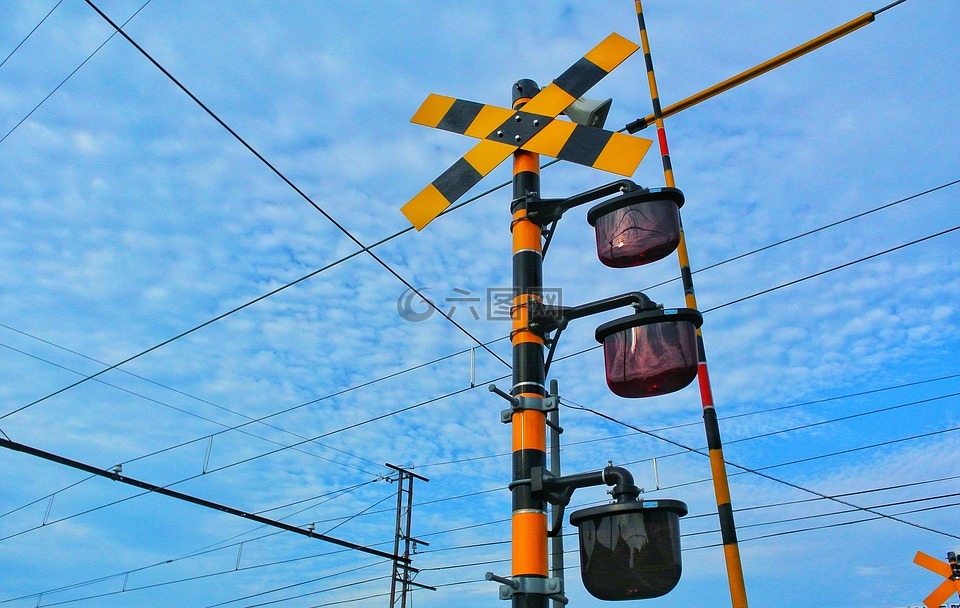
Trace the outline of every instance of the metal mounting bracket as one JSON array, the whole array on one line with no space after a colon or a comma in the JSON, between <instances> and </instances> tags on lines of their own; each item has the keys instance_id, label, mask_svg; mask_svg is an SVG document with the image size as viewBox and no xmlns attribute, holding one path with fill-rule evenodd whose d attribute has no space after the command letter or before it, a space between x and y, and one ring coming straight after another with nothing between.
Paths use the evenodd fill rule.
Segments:
<instances>
[{"instance_id":1,"label":"metal mounting bracket","mask_svg":"<svg viewBox=\"0 0 960 608\"><path fill-rule=\"evenodd\" d=\"M510 578L500 577L491 572L487 572L484 578L501 583L499 590L499 599L504 600L511 600L515 595L524 594L542 595L566 605L570 600L563 594L563 580L559 578L546 578L523 576L517 576Z\"/></svg>"},{"instance_id":2,"label":"metal mounting bracket","mask_svg":"<svg viewBox=\"0 0 960 608\"><path fill-rule=\"evenodd\" d=\"M500 411L501 422L506 423L510 423L515 412L526 410L537 410L546 413L557 410L559 406L559 398L555 395L549 395L545 397L536 397L512 396L492 384L488 386L488 390L500 396L511 403L511 408Z\"/></svg>"}]
</instances>

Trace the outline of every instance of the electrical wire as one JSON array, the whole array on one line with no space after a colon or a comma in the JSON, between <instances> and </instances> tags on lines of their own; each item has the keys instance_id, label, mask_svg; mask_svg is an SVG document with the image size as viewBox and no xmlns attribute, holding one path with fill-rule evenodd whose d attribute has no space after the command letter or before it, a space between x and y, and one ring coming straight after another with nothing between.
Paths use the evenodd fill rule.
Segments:
<instances>
[{"instance_id":1,"label":"electrical wire","mask_svg":"<svg viewBox=\"0 0 960 608\"><path fill-rule=\"evenodd\" d=\"M287 185L344 235L360 248L361 252L366 253L386 271L419 296L458 329L495 358L509 368L510 364L493 351L466 329L429 300L425 298L421 292L364 244L344 226L318 204L230 126L165 68L119 26L102 11L90 0L84 0L93 9L141 54L213 119Z\"/></svg>"},{"instance_id":2,"label":"electrical wire","mask_svg":"<svg viewBox=\"0 0 960 608\"><path fill-rule=\"evenodd\" d=\"M147 589L242 571L284 564L305 559L342 553L347 550L341 549L321 554L243 567L238 570L233 569L173 580L139 587L127 588L127 592ZM957 479L960 475L856 491L833 495L840 497L882 492ZM334 574L234 599L205 607L212 608L282 590L355 571L378 564L387 563L387 561L379 561L374 563ZM493 541L485 543L477 543L422 550L419 555L502 545L511 541ZM738 508L735 513L793 505L824 500L818 497L806 499L795 500ZM509 523L508 519L454 528L426 534L418 534L418 537L434 536L450 533L493 523ZM80 585L74 585L67 588L56 589L0 601L2 603L47 595L63 590L76 588ZM781 523L848 512L843 511L831 513L815 515L750 525L740 527L745 528L774 523ZM123 590L109 593L87 596L53 604L43 604L47 606L64 604L123 593ZM873 506L875 508L937 499L945 496L952 496L956 494L938 496ZM142 570L138 569L99 578L91 582L100 582ZM684 521L717 515L713 512L686 516ZM719 530L712 530L707 532L685 533L682 537L691 537ZM176 560L167 560L156 565L166 564ZM273 536L282 532L274 532L266 536ZM954 505L943 505L935 508L941 508Z\"/></svg>"},{"instance_id":3,"label":"electrical wire","mask_svg":"<svg viewBox=\"0 0 960 608\"><path fill-rule=\"evenodd\" d=\"M919 197L954 185L960 182L960 180L955 180L910 196L905 197L869 210L832 223L820 228L788 238L778 242L729 259L709 266L701 270L713 268L735 259L739 259L768 249L775 246L786 243L819 231L824 228L830 227L844 223L849 220L864 216L879 210L888 208L893 206ZM385 379L394 377L410 371L469 351L469 349L465 349L453 354L438 358L431 362L410 368L388 375L376 380L353 387L327 396L316 400L306 402L297 406L280 411L261 418L251 420L251 422L260 422L268 418L297 409L324 399L330 398L351 390L355 390L379 381ZM511 182L505 182L475 197L464 201L447 209L445 212L450 212L472 202L497 190L509 184ZM311 276L316 273L312 273L293 282L287 284L278 289L271 292L234 310L235 311L270 296ZM407 228L373 245L376 246L383 243L411 230L413 228ZM600 347L592 347L557 359L558 361L576 356ZM45 342L46 341L11 327L4 325L1 326ZM167 450L162 450L140 457L141 459L147 457L160 453ZM343 261L360 253L357 252L340 260ZM226 429L228 430L242 428L246 424ZM186 442L173 447L175 448L183 446L193 442ZM502 338L487 343L487 345L506 338ZM557 161L553 161L544 165L545 167ZM205 437L193 441L199 441L207 438ZM699 270L693 272L701 272ZM662 285L663 283L654 286ZM651 289L652 287L646 288Z\"/></svg>"},{"instance_id":4,"label":"electrical wire","mask_svg":"<svg viewBox=\"0 0 960 608\"><path fill-rule=\"evenodd\" d=\"M206 112L296 192L323 215L336 227L362 249L353 255L366 252L386 270L392 274L468 336L489 353L509 367L505 360L500 357L426 298L415 288L371 251L375 245L368 247L363 244L317 204L221 119L140 46L115 23L90 0L86 0L89 5L120 34ZM12 414L25 409L97 376L131 361L168 343L165 342L116 364L59 391L48 395L32 403L27 404L16 410L0 416L0 420ZM187 334L182 334L173 339L181 337ZM216 317L214 322L223 317ZM401 232L410 231L409 228ZM130 21L131 17L123 25ZM205 324L194 329L207 325Z\"/></svg>"},{"instance_id":5,"label":"electrical wire","mask_svg":"<svg viewBox=\"0 0 960 608\"><path fill-rule=\"evenodd\" d=\"M931 528L884 514L835 498L830 498L825 494L773 476L763 472L759 469L747 467L725 459L725 463L746 473L754 474L774 482L836 502L843 505L878 515L906 525L931 532L951 538L960 540L960 536ZM573 408L589 412L615 423L622 425L664 442L674 445L688 451L706 457L710 456L705 452L685 445L673 440L640 428L593 409L562 398L561 403ZM960 430L960 426L944 430L903 439L895 440L898 442L929 437L935 435ZM816 458L808 458L792 462L791 464L810 461ZM832 455L849 453L855 450L843 450ZM889 445L895 442L886 442L872 446ZM768 466L761 469L768 469L773 467Z\"/></svg>"},{"instance_id":6,"label":"electrical wire","mask_svg":"<svg viewBox=\"0 0 960 608\"><path fill-rule=\"evenodd\" d=\"M809 275L728 302L723 304L702 310L701 313L707 313L751 299L790 286L866 261L945 235L960 230L960 225L950 228L870 255Z\"/></svg>"},{"instance_id":7,"label":"electrical wire","mask_svg":"<svg viewBox=\"0 0 960 608\"><path fill-rule=\"evenodd\" d=\"M10 59L37 30L58 7L62 4L63 0L58 0L56 3L46 14L40 21L15 47L0 63L0 69Z\"/></svg>"},{"instance_id":8,"label":"electrical wire","mask_svg":"<svg viewBox=\"0 0 960 608\"><path fill-rule=\"evenodd\" d=\"M406 408L392 412L379 416L357 424L352 426L355 426L361 424L365 424L389 415L393 415L402 411L405 411L416 407L420 407L429 403L452 396L458 394L462 393L477 387L467 387L439 397L429 400L415 404ZM208 474L216 471L235 466L244 462L248 462L252 460L278 452L286 448L279 448L279 449L246 459L247 460L240 461L226 465L217 469L212 470L208 472ZM173 486L198 477L201 475L196 475L178 481L169 485ZM462 498L466 496L462 496L452 497L445 498L432 501L433 503ZM475 493L471 493L471 495L492 492L497 491L501 488L497 488L493 489L485 490ZM124 499L103 505L102 507L106 507L127 500L134 497L129 497ZM15 536L38 528L40 527L35 527L19 533L14 535ZM57 523L65 519L56 520L48 523L45 525L49 525L53 523ZM795 464L798 462L792 462L790 463L785 463L778 465L773 466L784 466L787 464ZM687 448L686 446L682 446L685 450L692 451L697 451L692 448ZM653 432L647 431L638 431L639 433L646 434L650 434ZM634 430L638 430L636 428L625 424L627 423L619 423L634 429ZM878 447L876 446L868 446L856 449L867 449L871 447ZM82 515L91 512L90 510L77 514L78 515ZM334 432L339 432L349 427L345 427ZM910 440L913 438L908 438L897 441L903 441ZM695 482L689 482L692 483L700 483L704 480L702 480ZM837 454L835 452L834 454L830 454L830 456ZM731 466L739 466L732 464L731 462ZM0 541L5 540L3 537ZM652 435L655 436L659 438L660 436ZM628 464L634 464L632 463L625 463ZM679 446L682 444L676 444ZM880 445L886 445L885 443ZM701 454L702 452L696 452ZM327 435L323 435L322 437Z\"/></svg>"},{"instance_id":9,"label":"electrical wire","mask_svg":"<svg viewBox=\"0 0 960 608\"><path fill-rule=\"evenodd\" d=\"M304 441L295 443L291 446L280 448L255 456L220 467L209 472L221 470L258 459L282 451L291 447L297 446L310 441L323 438L333 434L356 428L363 425L380 420L384 418L415 409L434 402L478 388L474 386L456 390L436 398L430 399L390 412L344 427ZM671 440L664 439L654 434L649 431L645 431L622 422L590 409L580 406L583 410L592 411L599 416L604 417L644 434L649 434L664 441L670 442ZM566 357L560 357L556 360L560 360L581 354L600 347L594 346L571 354ZM675 444L679 447L698 453L702 453L681 444ZM197 477L199 476L192 476L174 483L172 486ZM862 258L860 261L877 257L882 254L875 254L866 258ZM901 248L907 245L903 245L886 251L888 252L893 251ZM956 229L956 228L949 231L940 232L932 236L937 236ZM770 293L773 289L763 290L762 294ZM933 237L927 237L913 242L915 243ZM826 272L818 272L815 276L822 276ZM846 267L852 264L848 263L836 268ZM748 296L745 298L741 298L737 301L742 301L753 296ZM738 464L728 463L732 466L740 468ZM804 279L799 279L788 284L793 284ZM110 504L115 504L123 501L116 501ZM790 483L777 480L783 483L789 484ZM954 535L945 534L949 537ZM941 532L936 531L937 533L946 534ZM721 308L726 305L720 305ZM128 498L122 500L130 500ZM719 307L714 307L714 310ZM90 512L89 510L83 513ZM908 245L913 243L908 243ZM762 473L757 473L762 475Z\"/></svg>"},{"instance_id":10,"label":"electrical wire","mask_svg":"<svg viewBox=\"0 0 960 608\"><path fill-rule=\"evenodd\" d=\"M279 446L286 446L282 443L243 429L235 425L230 425L153 398L105 381L99 378L94 378L95 382L139 398L224 428L220 433L237 430L243 434ZM1 347L82 377L86 376L86 374L2 343L0 343ZM298 452L328 462L353 469L368 475L376 475L360 467L352 464L334 460L305 450L301 448L293 448ZM307 439L303 435L284 429L280 427L259 421L261 424L301 439ZM329 449L375 464L371 461L319 442L312 442L321 447ZM248 419L253 424L253 418L221 406L215 406ZM206 437L212 438L213 434Z\"/></svg>"},{"instance_id":11,"label":"electrical wire","mask_svg":"<svg viewBox=\"0 0 960 608\"><path fill-rule=\"evenodd\" d=\"M76 589L113 579L123 577L173 563L202 556L236 547L240 547L245 544L282 534L282 530L273 531L254 538L225 545L222 544L268 527L264 525L259 525L251 529L177 557L166 559L136 568L75 583L22 596L0 600L0 604L34 597L39 598L43 596ZM332 501L374 481L379 480L375 480L335 490L313 497L313 499L328 498L318 503L306 507L278 519L284 521L318 506ZM281 564L337 554L347 552L351 549L339 549L305 557L284 560L275 563ZM262 511L267 512L272 509Z\"/></svg>"},{"instance_id":12,"label":"electrical wire","mask_svg":"<svg viewBox=\"0 0 960 608\"><path fill-rule=\"evenodd\" d=\"M908 243L907 245L903 245L897 248L892 249L894 250L889 250L886 252L881 252L881 254L874 254L877 255L881 255L882 253L886 253L906 246L915 243ZM952 229L936 235L932 235L929 237L925 237L928 238L932 238L941 234L944 234L953 230L955 230L958 228L953 228L955 229ZM866 259L871 259L869 258L865 258L857 261L862 261ZM898 2L896 3L894 3L894 5L900 3ZM853 262L850 264L855 263L857 262ZM876 518L870 518L873 519L878 519ZM841 267L837 267L839 268L843 267L842 265ZM927 240L925 239L920 239L923 240ZM919 241L914 241L917 242L921 242ZM874 256L869 256L872 257L876 257ZM712 310L716 310L714 309L709 309ZM904 0L900 0L901 2ZM756 294L754 295L758 295L760 294Z\"/></svg>"},{"instance_id":13,"label":"electrical wire","mask_svg":"<svg viewBox=\"0 0 960 608\"><path fill-rule=\"evenodd\" d=\"M741 472L730 474L731 477L823 459L844 455L891 445L919 440L960 430L959 426L912 436L903 437L887 441L830 452L795 460L785 461L748 470L733 463L728 463L735 467L742 468ZM497 487L429 500L415 503L417 507L464 499L486 494L507 491L506 485ZM703 455L704 451L686 447L684 451L665 454L639 460L622 463L622 467L649 461L655 458L662 459L691 452ZM672 489L709 482L712 478L707 478L659 487L660 491ZM503 523L510 519L501 519L494 522L468 526L464 529L490 523ZM369 515L391 512L392 508L378 511L371 511ZM327 520L322 520L318 523L336 521L341 518L332 518ZM680 445L671 440L657 437L664 441ZM574 407L568 402L566 406L576 410L579 406ZM420 537L426 537L430 534L419 534ZM810 492L819 497L824 498L818 494Z\"/></svg>"},{"instance_id":14,"label":"electrical wire","mask_svg":"<svg viewBox=\"0 0 960 608\"><path fill-rule=\"evenodd\" d=\"M960 374L951 374L944 376L862 391L791 404L755 410L719 417L721 421L763 414L861 396L951 379L960 378ZM487 459L509 457L512 452L502 452L494 454L489 454L433 463L427 463L417 466L418 470L433 467L446 466ZM642 433L632 432L591 439L564 442L562 449L594 443L634 437ZM651 429L651 433L702 425L701 421L688 422ZM742 441L747 439L737 439Z\"/></svg>"},{"instance_id":15,"label":"electrical wire","mask_svg":"<svg viewBox=\"0 0 960 608\"><path fill-rule=\"evenodd\" d=\"M0 144L4 141L18 128L27 120L52 96L74 75L116 35L116 31L108 37L103 42L48 94L38 103L34 107L0 138ZM147 0L133 14L125 21L121 27L125 26L133 20L152 0Z\"/></svg>"}]
</instances>

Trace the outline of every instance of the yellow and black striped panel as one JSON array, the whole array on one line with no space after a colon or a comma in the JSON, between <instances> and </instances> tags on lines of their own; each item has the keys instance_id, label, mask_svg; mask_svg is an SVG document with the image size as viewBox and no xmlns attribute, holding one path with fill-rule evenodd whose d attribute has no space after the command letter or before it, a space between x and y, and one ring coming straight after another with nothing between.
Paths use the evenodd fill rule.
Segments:
<instances>
[{"instance_id":1,"label":"yellow and black striped panel","mask_svg":"<svg viewBox=\"0 0 960 608\"><path fill-rule=\"evenodd\" d=\"M544 128L521 147L526 150L629 177L633 175L642 159L653 143L651 140L581 125L563 120L555 120L547 124Z\"/></svg>"},{"instance_id":2,"label":"yellow and black striped panel","mask_svg":"<svg viewBox=\"0 0 960 608\"><path fill-rule=\"evenodd\" d=\"M517 148L503 143L483 139L469 152L455 163L423 190L400 208L402 212L416 229L420 230L436 217L514 152Z\"/></svg>"},{"instance_id":3,"label":"yellow and black striped panel","mask_svg":"<svg viewBox=\"0 0 960 608\"><path fill-rule=\"evenodd\" d=\"M554 116L560 113L578 98L582 96L593 86L637 50L640 46L616 33L612 33L540 92L524 106L525 112Z\"/></svg>"},{"instance_id":4,"label":"yellow and black striped panel","mask_svg":"<svg viewBox=\"0 0 960 608\"><path fill-rule=\"evenodd\" d=\"M430 95L415 115L411 122L457 133L504 143L526 150L630 177L652 144L650 140L578 124L544 115L512 110L438 95ZM465 176L467 180L476 179L473 175ZM469 173L469 167L459 166Z\"/></svg>"},{"instance_id":5,"label":"yellow and black striped panel","mask_svg":"<svg viewBox=\"0 0 960 608\"><path fill-rule=\"evenodd\" d=\"M517 146L501 141L484 139L469 152L400 209L416 229L420 230L436 217L516 150ZM595 47L523 106L526 113L552 119L639 48L634 42L614 33ZM458 132L476 137L485 137L515 114L503 108L475 103L437 95L430 95L414 116L411 122ZM615 160L623 151L627 142L618 137L610 150L602 148L595 160L605 157L604 163L619 167L622 173L626 164Z\"/></svg>"}]
</instances>

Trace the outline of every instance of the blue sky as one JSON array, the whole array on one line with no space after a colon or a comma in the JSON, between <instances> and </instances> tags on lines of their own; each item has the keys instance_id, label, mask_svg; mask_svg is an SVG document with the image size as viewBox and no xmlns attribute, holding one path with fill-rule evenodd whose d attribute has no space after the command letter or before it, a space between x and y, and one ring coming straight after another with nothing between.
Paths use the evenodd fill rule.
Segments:
<instances>
[{"instance_id":1,"label":"blue sky","mask_svg":"<svg viewBox=\"0 0 960 608\"><path fill-rule=\"evenodd\" d=\"M111 35L111 28L80 0L64 0L0 71L0 417L325 267L330 268L100 376L0 420L11 439L107 469L124 462L124 474L237 507L387 550L392 546L395 494L383 462L412 466L431 482L416 485L413 533L431 543L415 556L419 582L441 588L415 594L418 603L482 606L499 600L483 572L509 573L509 428L498 422L503 403L483 387L510 371L482 348L475 351L475 388L470 389L472 339L437 315L413 324L396 313L405 288L284 183L119 36L114 38L16 129L12 129ZM909 0L836 43L666 120L677 184L687 196L683 212L714 390L727 459L793 485L745 473L730 478L751 605L869 608L916 606L941 580L911 563L918 549L938 557L958 547L955 447L960 343L958 232L952 232L742 301L748 296L957 227L957 119L960 13L950 0ZM153 0L126 27L131 37L363 244L380 243L408 227L398 208L473 145L465 138L407 122L429 92L505 106L518 77L547 83L613 30L638 41L633 3L489 2L188 2ZM385 605L391 567L382 560L152 495L6 450L0 456L0 603L11 606L252 606ZM648 2L645 10L662 102L677 101L882 5L859 0L786 2ZM647 496L685 500L684 575L675 591L647 606L727 605L728 594L707 459L576 409L564 408L564 472L594 470L611 461L631 468ZM510 285L508 191L502 188L429 225L378 244L375 254L449 311L453 298ZM704 444L697 387L642 402L617 398L604 385L600 353L592 330L609 316L570 325L551 371L565 398L692 448ZM571 305L639 288L667 306L683 306L675 256L646 267L618 270L601 267L582 211L565 218L545 260L544 280ZM592 89L592 96L615 99L607 126L614 129L651 112L642 58L637 54ZM7 1L0 5L0 58L8 55L56 3ZM613 180L612 176L564 163L543 170L543 195L563 197ZM475 315L462 303L452 315L475 338L490 343L509 331L480 301ZM935 191L717 267L721 261L930 190ZM642 186L664 185L655 148L633 176ZM143 1L104 0L97 5L118 22L131 17ZM594 605L573 568L566 579L572 605ZM877 516L800 491L794 485L899 518L850 523ZM469 194L478 195L510 179L505 164ZM573 505L596 504L606 496L599 489L578 491ZM503 339L488 348L509 361Z\"/></svg>"}]
</instances>

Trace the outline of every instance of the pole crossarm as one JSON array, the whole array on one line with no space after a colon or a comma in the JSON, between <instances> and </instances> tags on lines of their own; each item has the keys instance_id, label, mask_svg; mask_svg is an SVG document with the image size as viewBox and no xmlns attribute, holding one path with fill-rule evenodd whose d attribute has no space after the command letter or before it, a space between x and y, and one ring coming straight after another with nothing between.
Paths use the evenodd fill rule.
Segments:
<instances>
[{"instance_id":1,"label":"pole crossarm","mask_svg":"<svg viewBox=\"0 0 960 608\"><path fill-rule=\"evenodd\" d=\"M408 558L391 554L358 544L319 533L221 504L123 475L115 470L106 470L59 455L9 440L0 438L0 447L23 453L139 488L155 493L181 500L286 531L331 543L346 548L388 559L409 562Z\"/></svg>"}]
</instances>

